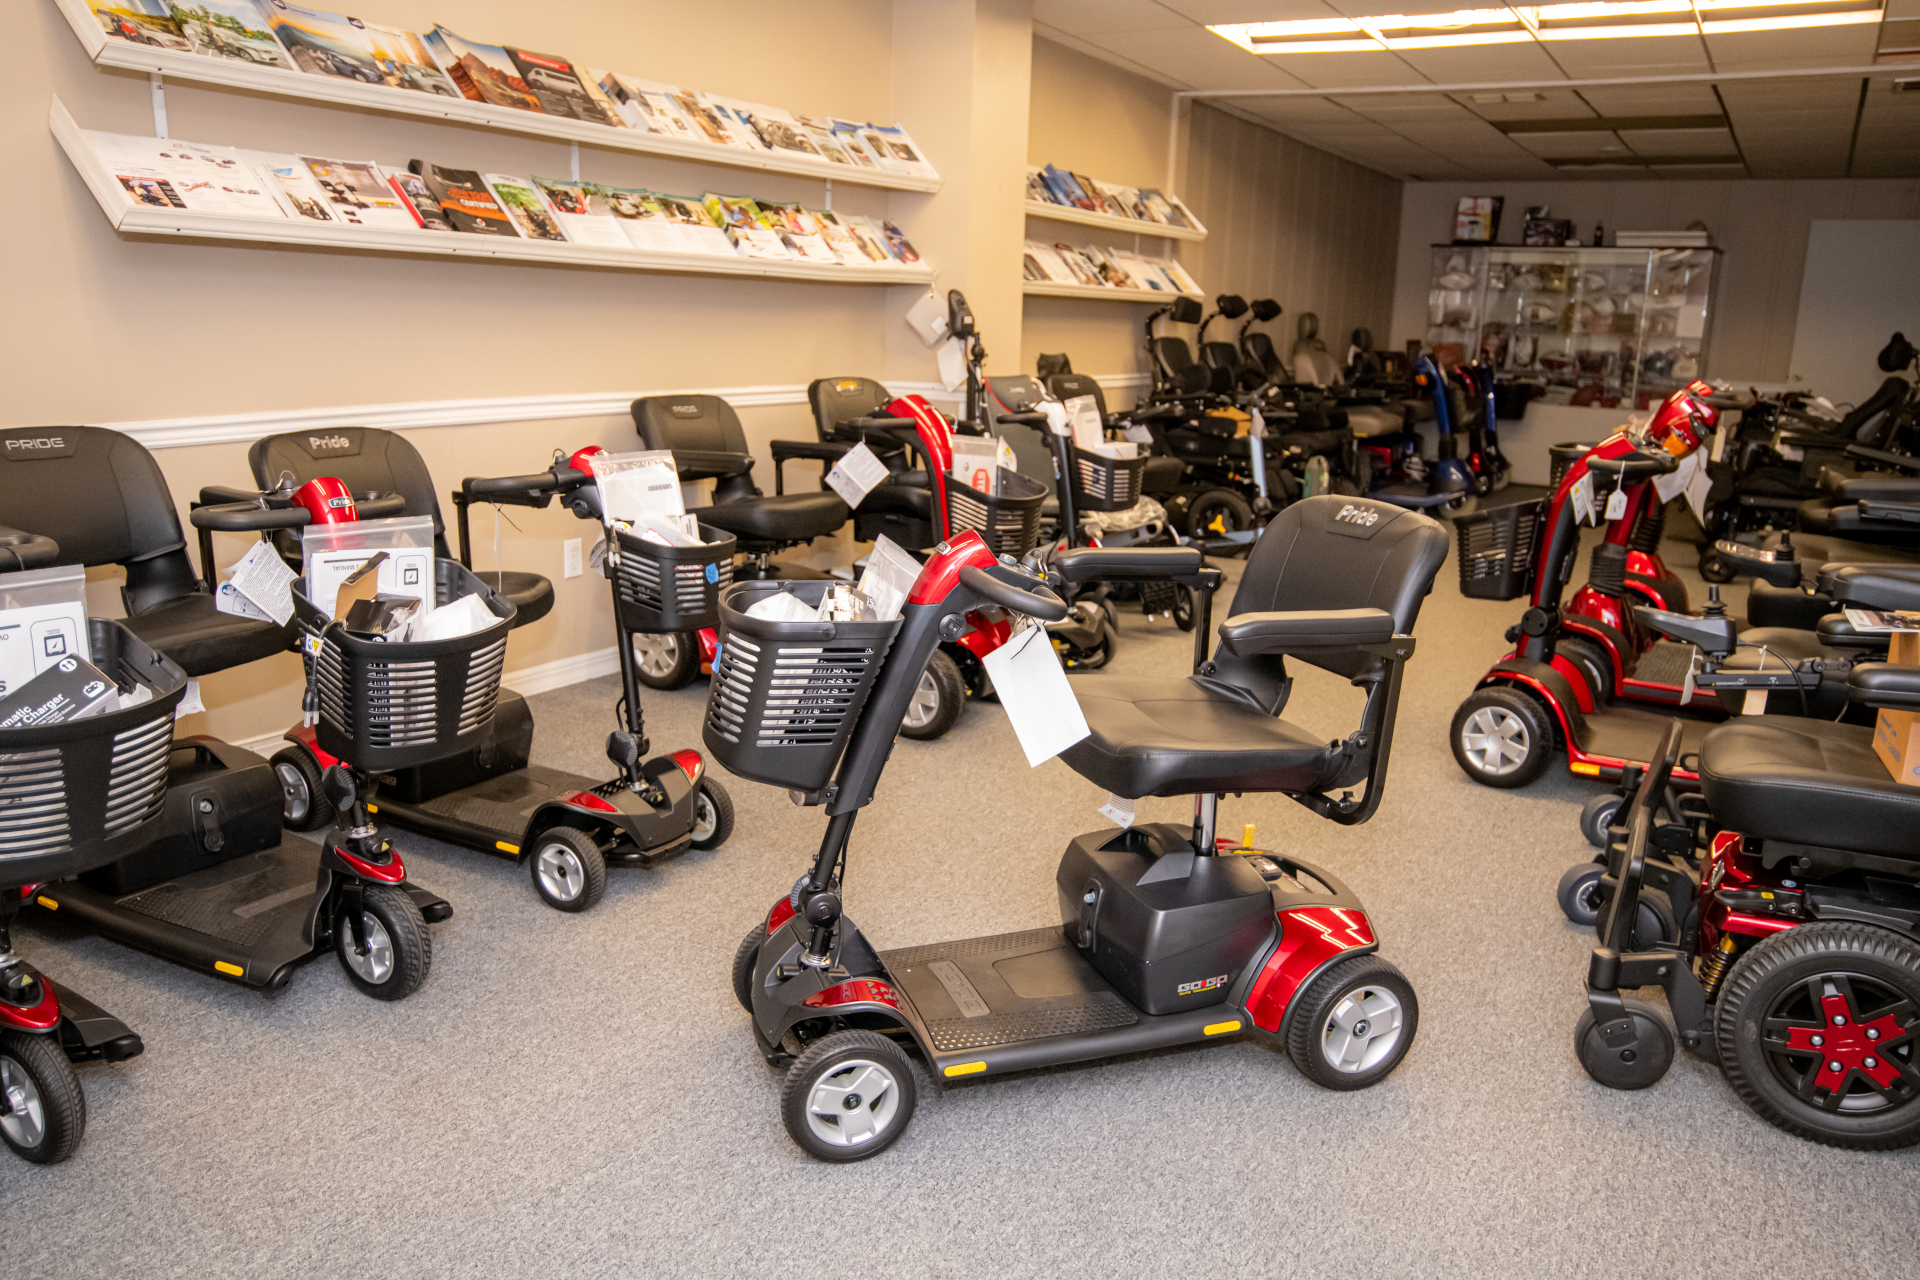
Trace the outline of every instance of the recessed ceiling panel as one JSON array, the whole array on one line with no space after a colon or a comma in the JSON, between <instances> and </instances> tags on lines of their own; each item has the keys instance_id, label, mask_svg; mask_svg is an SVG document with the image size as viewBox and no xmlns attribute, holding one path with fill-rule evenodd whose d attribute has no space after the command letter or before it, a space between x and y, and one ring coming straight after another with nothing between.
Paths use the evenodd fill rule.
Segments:
<instances>
[{"instance_id":1,"label":"recessed ceiling panel","mask_svg":"<svg viewBox=\"0 0 1920 1280\"><path fill-rule=\"evenodd\" d=\"M1164 8L1187 18L1200 25L1212 25L1325 18L1331 15L1323 0L1159 0Z\"/></svg>"},{"instance_id":2,"label":"recessed ceiling panel","mask_svg":"<svg viewBox=\"0 0 1920 1280\"><path fill-rule=\"evenodd\" d=\"M1484 119L1496 122L1522 121L1544 119L1564 119L1595 115L1594 110L1580 94L1572 90L1533 89L1519 92L1473 92L1454 95L1455 100Z\"/></svg>"},{"instance_id":3,"label":"recessed ceiling panel","mask_svg":"<svg viewBox=\"0 0 1920 1280\"><path fill-rule=\"evenodd\" d=\"M1865 66L1873 64L1878 31L1877 23L1851 26L1709 35L1706 39L1716 69L1722 72L1828 66Z\"/></svg>"},{"instance_id":4,"label":"recessed ceiling panel","mask_svg":"<svg viewBox=\"0 0 1920 1280\"><path fill-rule=\"evenodd\" d=\"M1748 176L1745 166L1737 161L1727 163L1689 164L1666 164L1654 163L1649 166L1651 172L1661 179L1677 181L1686 180L1719 180L1744 178Z\"/></svg>"},{"instance_id":5,"label":"recessed ceiling panel","mask_svg":"<svg viewBox=\"0 0 1920 1280\"><path fill-rule=\"evenodd\" d=\"M1154 0L1033 0L1033 20L1078 36L1097 36L1104 33L1156 29L1192 29L1191 21Z\"/></svg>"},{"instance_id":6,"label":"recessed ceiling panel","mask_svg":"<svg viewBox=\"0 0 1920 1280\"><path fill-rule=\"evenodd\" d=\"M1281 55L1265 58L1280 63L1290 72L1314 87L1331 88L1358 86L1418 84L1429 82L1393 52L1378 51L1348 53Z\"/></svg>"},{"instance_id":7,"label":"recessed ceiling panel","mask_svg":"<svg viewBox=\"0 0 1920 1280\"><path fill-rule=\"evenodd\" d=\"M1550 50L1554 59L1569 77L1579 78L1710 72L1703 44L1696 35L1683 36L1588 40L1551 41Z\"/></svg>"},{"instance_id":8,"label":"recessed ceiling panel","mask_svg":"<svg viewBox=\"0 0 1920 1280\"><path fill-rule=\"evenodd\" d=\"M1632 150L1616 135L1610 132L1584 130L1559 133L1528 133L1508 135L1511 142L1538 156L1551 160L1579 159L1636 161Z\"/></svg>"},{"instance_id":9,"label":"recessed ceiling panel","mask_svg":"<svg viewBox=\"0 0 1920 1280\"><path fill-rule=\"evenodd\" d=\"M1701 157L1718 156L1737 158L1738 152L1732 134L1725 128L1712 129L1636 130L1619 130L1617 135L1634 153L1652 160L1669 156Z\"/></svg>"},{"instance_id":10,"label":"recessed ceiling panel","mask_svg":"<svg viewBox=\"0 0 1920 1280\"><path fill-rule=\"evenodd\" d=\"M1599 87L1582 89L1577 92L1598 113L1605 116L1715 114L1721 111L1720 102L1708 84L1662 84L1625 87Z\"/></svg>"},{"instance_id":11,"label":"recessed ceiling panel","mask_svg":"<svg viewBox=\"0 0 1920 1280\"><path fill-rule=\"evenodd\" d=\"M1253 56L1197 26L1181 30L1122 32L1080 37L1091 44L1194 86L1212 89L1244 89L1298 87L1305 83L1289 73L1293 69L1275 64L1275 60Z\"/></svg>"},{"instance_id":12,"label":"recessed ceiling panel","mask_svg":"<svg viewBox=\"0 0 1920 1280\"><path fill-rule=\"evenodd\" d=\"M1541 80L1560 78L1559 67L1538 44L1504 44L1496 45L1398 51L1399 56L1410 66L1435 83L1474 83Z\"/></svg>"}]
</instances>

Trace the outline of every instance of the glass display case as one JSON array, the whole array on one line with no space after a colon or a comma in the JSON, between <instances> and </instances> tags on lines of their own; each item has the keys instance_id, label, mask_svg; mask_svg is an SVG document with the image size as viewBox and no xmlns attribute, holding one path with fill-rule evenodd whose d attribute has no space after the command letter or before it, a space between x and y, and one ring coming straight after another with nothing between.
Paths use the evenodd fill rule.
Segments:
<instances>
[{"instance_id":1,"label":"glass display case","mask_svg":"<svg viewBox=\"0 0 1920 1280\"><path fill-rule=\"evenodd\" d=\"M1677 387L1708 374L1702 360L1710 322L1718 250L1707 248L1551 248L1434 246L1430 287L1427 344L1444 364L1486 355L1502 380L1536 383L1547 402L1645 410Z\"/></svg>"}]
</instances>

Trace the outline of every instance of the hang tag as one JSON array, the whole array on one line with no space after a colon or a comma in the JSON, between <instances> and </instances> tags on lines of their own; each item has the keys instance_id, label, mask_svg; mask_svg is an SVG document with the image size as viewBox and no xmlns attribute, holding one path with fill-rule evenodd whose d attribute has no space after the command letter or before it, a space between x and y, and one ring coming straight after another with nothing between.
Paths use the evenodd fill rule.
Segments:
<instances>
[{"instance_id":1,"label":"hang tag","mask_svg":"<svg viewBox=\"0 0 1920 1280\"><path fill-rule=\"evenodd\" d=\"M1038 408L1046 418L1049 430L1055 435L1066 436L1072 434L1073 429L1069 423L1069 413L1066 406L1056 401L1043 401Z\"/></svg>"},{"instance_id":2,"label":"hang tag","mask_svg":"<svg viewBox=\"0 0 1920 1280\"><path fill-rule=\"evenodd\" d=\"M1114 821L1124 828L1130 828L1136 820L1136 804L1134 800L1110 793L1107 802L1099 807L1098 812Z\"/></svg>"},{"instance_id":3,"label":"hang tag","mask_svg":"<svg viewBox=\"0 0 1920 1280\"><path fill-rule=\"evenodd\" d=\"M1682 459L1675 471L1654 478L1653 484L1661 503L1669 502L1682 493L1691 482L1694 473L1704 465L1701 453L1697 450Z\"/></svg>"},{"instance_id":4,"label":"hang tag","mask_svg":"<svg viewBox=\"0 0 1920 1280\"><path fill-rule=\"evenodd\" d=\"M1620 519L1626 515L1628 506L1628 499L1623 489L1616 489L1609 496L1605 511L1605 519L1609 521Z\"/></svg>"},{"instance_id":5,"label":"hang tag","mask_svg":"<svg viewBox=\"0 0 1920 1280\"><path fill-rule=\"evenodd\" d=\"M201 698L200 687L197 679L188 679L184 693L180 701L176 706L174 715L176 720L186 716L204 712L205 708Z\"/></svg>"},{"instance_id":6,"label":"hang tag","mask_svg":"<svg viewBox=\"0 0 1920 1280\"><path fill-rule=\"evenodd\" d=\"M863 441L847 452L826 475L826 483L852 508L858 507L867 494L888 475L887 468Z\"/></svg>"},{"instance_id":7,"label":"hang tag","mask_svg":"<svg viewBox=\"0 0 1920 1280\"><path fill-rule=\"evenodd\" d=\"M1761 688L1745 690L1741 712L1742 715L1759 715L1765 713L1768 700L1768 689Z\"/></svg>"},{"instance_id":8,"label":"hang tag","mask_svg":"<svg viewBox=\"0 0 1920 1280\"><path fill-rule=\"evenodd\" d=\"M1594 505L1594 485L1592 475L1589 473L1581 476L1575 483L1570 495L1577 523L1582 525L1597 523Z\"/></svg>"},{"instance_id":9,"label":"hang tag","mask_svg":"<svg viewBox=\"0 0 1920 1280\"><path fill-rule=\"evenodd\" d=\"M1707 527L1706 506L1713 479L1706 465L1700 465L1693 470L1688 479L1684 489L1686 499L1697 520L1703 528Z\"/></svg>"},{"instance_id":10,"label":"hang tag","mask_svg":"<svg viewBox=\"0 0 1920 1280\"><path fill-rule=\"evenodd\" d=\"M1090 731L1045 630L1034 625L1018 630L1008 642L985 656L983 663L1031 766L1037 766L1088 736Z\"/></svg>"},{"instance_id":11,"label":"hang tag","mask_svg":"<svg viewBox=\"0 0 1920 1280\"><path fill-rule=\"evenodd\" d=\"M966 383L966 363L964 342L956 338L948 341L937 350L937 366L943 387L950 392L957 390Z\"/></svg>"},{"instance_id":12,"label":"hang tag","mask_svg":"<svg viewBox=\"0 0 1920 1280\"><path fill-rule=\"evenodd\" d=\"M1690 704L1693 698L1695 690L1695 673L1699 659L1699 653L1696 649L1690 658L1689 668L1683 680L1679 703L1683 706Z\"/></svg>"},{"instance_id":13,"label":"hang tag","mask_svg":"<svg viewBox=\"0 0 1920 1280\"><path fill-rule=\"evenodd\" d=\"M1151 444L1153 439L1151 431L1143 425L1137 424L1130 424L1125 429L1125 436L1127 440L1140 444Z\"/></svg>"},{"instance_id":14,"label":"hang tag","mask_svg":"<svg viewBox=\"0 0 1920 1280\"><path fill-rule=\"evenodd\" d=\"M933 347L950 336L948 308L944 301L934 293L930 292L918 300L906 313L905 321L928 347Z\"/></svg>"}]
</instances>

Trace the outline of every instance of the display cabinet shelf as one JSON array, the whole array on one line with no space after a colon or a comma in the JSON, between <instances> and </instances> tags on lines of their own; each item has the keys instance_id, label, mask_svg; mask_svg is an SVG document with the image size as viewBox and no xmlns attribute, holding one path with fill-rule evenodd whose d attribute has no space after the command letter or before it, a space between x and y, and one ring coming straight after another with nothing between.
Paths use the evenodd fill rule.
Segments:
<instances>
[{"instance_id":1,"label":"display cabinet shelf","mask_svg":"<svg viewBox=\"0 0 1920 1280\"><path fill-rule=\"evenodd\" d=\"M1023 293L1028 296L1105 300L1119 302L1165 302L1180 296L1203 297L1200 293L1184 294L1146 289L1108 287L1038 281L1024 281Z\"/></svg>"},{"instance_id":2,"label":"display cabinet shelf","mask_svg":"<svg viewBox=\"0 0 1920 1280\"><path fill-rule=\"evenodd\" d=\"M98 66L161 74L176 79L535 136L673 159L903 191L930 192L940 189L940 179L886 173L814 159L662 137L650 133L426 93L132 43L107 37L86 0L54 0L91 60Z\"/></svg>"},{"instance_id":3,"label":"display cabinet shelf","mask_svg":"<svg viewBox=\"0 0 1920 1280\"><path fill-rule=\"evenodd\" d=\"M1025 205L1027 216L1061 222L1100 227L1139 235L1173 240L1202 241L1208 234L1205 228L1184 228L1123 217L1113 214L1096 212L1034 200L1026 200Z\"/></svg>"}]
</instances>

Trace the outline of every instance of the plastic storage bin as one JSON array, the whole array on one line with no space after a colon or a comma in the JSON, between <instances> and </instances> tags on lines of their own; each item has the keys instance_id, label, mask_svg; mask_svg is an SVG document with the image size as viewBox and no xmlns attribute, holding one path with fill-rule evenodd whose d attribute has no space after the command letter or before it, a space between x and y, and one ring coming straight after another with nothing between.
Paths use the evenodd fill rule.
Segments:
<instances>
[{"instance_id":1,"label":"plastic storage bin","mask_svg":"<svg viewBox=\"0 0 1920 1280\"><path fill-rule=\"evenodd\" d=\"M1487 509L1456 517L1453 522L1457 534L1460 587L1462 594L1474 599L1513 600L1529 594L1548 500L1541 500Z\"/></svg>"},{"instance_id":2,"label":"plastic storage bin","mask_svg":"<svg viewBox=\"0 0 1920 1280\"><path fill-rule=\"evenodd\" d=\"M996 555L1023 556L1037 544L1043 505L1052 490L1028 477L1001 467L998 473L999 494L990 496L950 476L946 482L951 536L970 530L978 532Z\"/></svg>"},{"instance_id":3,"label":"plastic storage bin","mask_svg":"<svg viewBox=\"0 0 1920 1280\"><path fill-rule=\"evenodd\" d=\"M1145 455L1130 459L1115 459L1081 449L1072 446L1073 468L1073 491L1076 507L1088 511L1117 511L1129 509L1137 503L1141 495L1142 477L1148 460Z\"/></svg>"},{"instance_id":4,"label":"plastic storage bin","mask_svg":"<svg viewBox=\"0 0 1920 1280\"><path fill-rule=\"evenodd\" d=\"M0 886L12 887L75 876L124 857L152 840L164 808L175 711L188 683L184 671L113 620L91 618L87 625L93 664L127 691L135 680L153 689L153 697L140 705L63 724L0 731Z\"/></svg>"},{"instance_id":5,"label":"plastic storage bin","mask_svg":"<svg viewBox=\"0 0 1920 1280\"><path fill-rule=\"evenodd\" d=\"M1551 472L1548 488L1549 496L1557 492L1561 481L1573 464L1582 458L1594 447L1594 443L1574 442L1562 442L1550 446Z\"/></svg>"},{"instance_id":6,"label":"plastic storage bin","mask_svg":"<svg viewBox=\"0 0 1920 1280\"><path fill-rule=\"evenodd\" d=\"M706 546L672 547L615 529L620 562L615 575L616 599L622 625L629 631L643 633L677 633L717 626L719 592L731 583L737 542L734 535L700 523L699 535Z\"/></svg>"},{"instance_id":7,"label":"plastic storage bin","mask_svg":"<svg viewBox=\"0 0 1920 1280\"><path fill-rule=\"evenodd\" d=\"M721 594L722 643L710 686L703 735L707 750L733 774L770 785L814 792L826 786L837 766L903 620L876 622L775 622L744 616L754 602L784 590L817 607L832 583L748 581L734 584Z\"/></svg>"},{"instance_id":8,"label":"plastic storage bin","mask_svg":"<svg viewBox=\"0 0 1920 1280\"><path fill-rule=\"evenodd\" d=\"M481 595L497 622L470 635L418 643L396 643L358 638L309 602L297 585L292 592L310 684L317 693L319 714L315 737L322 750L369 772L402 768L457 754L479 743L497 705L513 605L458 562L439 558L435 563L436 605L444 605L468 595Z\"/></svg>"}]
</instances>

